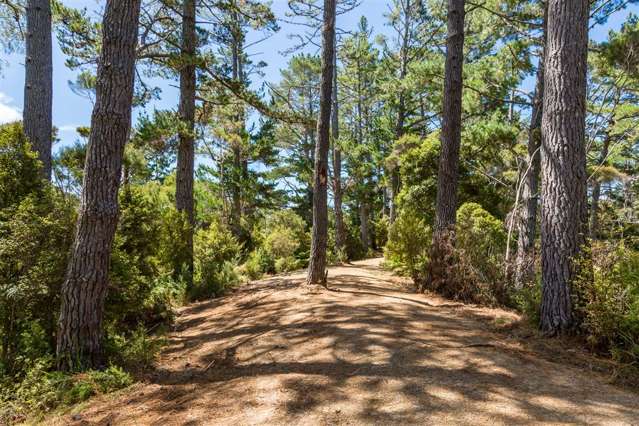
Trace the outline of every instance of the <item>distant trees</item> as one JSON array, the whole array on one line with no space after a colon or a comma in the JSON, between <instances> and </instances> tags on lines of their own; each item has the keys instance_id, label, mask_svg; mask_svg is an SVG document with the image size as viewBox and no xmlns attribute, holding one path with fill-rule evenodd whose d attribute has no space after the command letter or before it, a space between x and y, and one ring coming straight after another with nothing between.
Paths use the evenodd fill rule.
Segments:
<instances>
[{"instance_id":1,"label":"distant trees","mask_svg":"<svg viewBox=\"0 0 639 426\"><path fill-rule=\"evenodd\" d=\"M26 35L25 76L23 121L25 134L29 139L42 164L42 174L47 180L51 180L52 134L52 44L51 8L51 0L28 0L26 8L27 28Z\"/></svg>"},{"instance_id":2,"label":"distant trees","mask_svg":"<svg viewBox=\"0 0 639 426\"><path fill-rule=\"evenodd\" d=\"M328 174L328 154L330 142L330 132L332 97L333 75L335 48L335 34L336 0L324 0L322 39L322 64L320 94L320 109L317 126L317 138L315 149L313 185L313 218L311 247L307 279L308 284L325 284L326 253L328 238L328 215L327 196Z\"/></svg>"},{"instance_id":3,"label":"distant trees","mask_svg":"<svg viewBox=\"0 0 639 426\"><path fill-rule=\"evenodd\" d=\"M542 331L550 335L573 331L577 321L574 311L575 283L580 277L585 262L583 258L587 232L585 120L586 112L586 84L589 7L589 0L577 0L569 2L549 0L548 7L547 37L544 66L544 94L542 128L542 203L541 226L542 295L540 326Z\"/></svg>"},{"instance_id":4,"label":"distant trees","mask_svg":"<svg viewBox=\"0 0 639 426\"><path fill-rule=\"evenodd\" d=\"M91 130L84 169L84 179L75 239L61 296L62 300L57 338L58 367L65 370L100 366L103 361L102 328L105 299L108 285L110 256L118 219L118 195L124 150L130 131L140 0L107 0L103 21L102 44L97 71L95 104L91 120Z\"/></svg>"}]
</instances>

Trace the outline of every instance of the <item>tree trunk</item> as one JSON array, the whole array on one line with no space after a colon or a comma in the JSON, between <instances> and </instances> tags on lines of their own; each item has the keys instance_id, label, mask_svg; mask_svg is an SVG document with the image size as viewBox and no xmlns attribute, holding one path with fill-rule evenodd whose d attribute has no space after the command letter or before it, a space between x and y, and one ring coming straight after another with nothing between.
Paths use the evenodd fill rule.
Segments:
<instances>
[{"instance_id":1,"label":"tree trunk","mask_svg":"<svg viewBox=\"0 0 639 426\"><path fill-rule=\"evenodd\" d=\"M232 194L232 204L231 221L233 230L237 236L240 236L241 230L242 204L242 184L245 179L244 172L245 159L243 155L243 150L240 144L235 142L232 148L233 160L233 178L231 190ZM243 84L243 68L241 55L242 51L242 39L239 17L234 11L233 16L233 32L231 45L232 61L232 79L237 82ZM239 123L244 121L243 114L239 114L233 118Z\"/></svg>"},{"instance_id":2,"label":"tree trunk","mask_svg":"<svg viewBox=\"0 0 639 426\"><path fill-rule=\"evenodd\" d=\"M443 117L441 139L441 150L439 162L437 195L436 204L436 214L428 275L426 285L436 290L447 286L453 278L449 273L451 249L454 244L457 201L459 152L461 141L461 130L463 67L465 0L448 0L448 32L445 69L445 78L443 102Z\"/></svg>"},{"instance_id":3,"label":"tree trunk","mask_svg":"<svg viewBox=\"0 0 639 426\"><path fill-rule=\"evenodd\" d=\"M548 4L548 30L546 47L542 133L542 200L541 231L542 291L540 327L545 334L554 335L574 330L577 320L573 310L572 297L576 295L571 286L581 271L579 258L586 240L587 225L585 127L589 0L564 1L550 0Z\"/></svg>"},{"instance_id":4,"label":"tree trunk","mask_svg":"<svg viewBox=\"0 0 639 426\"><path fill-rule=\"evenodd\" d=\"M29 139L32 146L42 164L42 175L46 180L51 180L52 132L52 48L51 7L50 0L27 0L27 22L24 99L23 124L25 134Z\"/></svg>"},{"instance_id":5,"label":"tree trunk","mask_svg":"<svg viewBox=\"0 0 639 426\"><path fill-rule=\"evenodd\" d=\"M322 40L322 66L320 96L320 111L317 126L317 140L315 150L314 166L313 207L313 221L310 260L307 279L307 284L325 284L325 278L328 216L327 211L327 183L328 155L330 140L331 102L334 57L335 18L336 0L324 0L324 6Z\"/></svg>"},{"instance_id":6,"label":"tree trunk","mask_svg":"<svg viewBox=\"0 0 639 426\"><path fill-rule=\"evenodd\" d=\"M194 0L184 0L183 7L181 58L182 62L180 70L180 95L178 112L183 126L179 134L179 141L177 161L176 192L176 209L185 215L188 222L185 237L186 251L178 263L181 267L186 264L187 272L186 282L188 286L192 286L193 274L193 247L194 209L193 181L194 169L194 150L195 136L194 132L195 110L196 78L195 72L196 40L195 17L196 9Z\"/></svg>"},{"instance_id":7,"label":"tree trunk","mask_svg":"<svg viewBox=\"0 0 639 426\"><path fill-rule=\"evenodd\" d=\"M542 52L540 56L536 76L536 84L531 116L531 120L528 135L528 152L522 192L522 205L518 225L518 242L516 260L515 287L520 290L525 284L533 282L535 277L535 247L539 184L541 137L541 127L543 108L544 84L544 67L546 34L547 8L544 6L544 15L542 43Z\"/></svg>"},{"instance_id":8,"label":"tree trunk","mask_svg":"<svg viewBox=\"0 0 639 426\"><path fill-rule=\"evenodd\" d=\"M96 85L96 99L91 120L91 129L85 163L83 188L74 244L61 294L62 300L57 339L58 367L65 370L101 366L103 361L102 342L102 326L105 296L107 291L111 248L118 221L118 190L120 182L124 149L130 130L140 0L107 0L103 21L102 48L98 65Z\"/></svg>"},{"instance_id":9,"label":"tree trunk","mask_svg":"<svg viewBox=\"0 0 639 426\"><path fill-rule=\"evenodd\" d=\"M338 99L336 42L333 44L333 80L332 103L331 121L333 145L333 186L334 200L335 222L335 239L336 249L338 253L344 253L345 247L345 229L343 217L342 204L341 164L341 151L339 145L339 120Z\"/></svg>"}]
</instances>

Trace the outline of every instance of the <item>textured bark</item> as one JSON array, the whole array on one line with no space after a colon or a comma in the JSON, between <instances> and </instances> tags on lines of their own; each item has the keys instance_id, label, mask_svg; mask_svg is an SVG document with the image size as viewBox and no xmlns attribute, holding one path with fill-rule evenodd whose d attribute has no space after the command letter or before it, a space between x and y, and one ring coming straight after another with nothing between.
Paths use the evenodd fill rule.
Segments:
<instances>
[{"instance_id":1,"label":"textured bark","mask_svg":"<svg viewBox=\"0 0 639 426\"><path fill-rule=\"evenodd\" d=\"M180 69L180 95L178 111L183 126L179 134L179 141L177 161L176 192L176 209L185 214L188 221L188 225L184 238L186 245L186 251L180 263L180 267L185 264L187 268L187 284L192 285L193 269L193 243L194 209L193 181L194 177L194 147L195 139L194 130L196 83L195 67L196 43L195 16L195 0L185 0L183 4L182 37L181 53L183 62Z\"/></svg>"},{"instance_id":2,"label":"textured bark","mask_svg":"<svg viewBox=\"0 0 639 426\"><path fill-rule=\"evenodd\" d=\"M528 135L527 160L522 191L522 205L519 216L515 279L515 287L521 289L525 284L533 282L535 275L535 242L537 231L537 221L538 199L540 166L541 128L543 109L544 83L544 68L547 13L547 8L545 8L544 17L542 43L542 53L540 57L536 75L536 83L531 116L531 120Z\"/></svg>"},{"instance_id":3,"label":"textured bark","mask_svg":"<svg viewBox=\"0 0 639 426\"><path fill-rule=\"evenodd\" d=\"M426 284L431 288L438 289L447 285L447 280L452 279L447 272L451 249L454 245L454 231L456 219L459 154L461 139L462 85L464 30L465 4L464 0L448 0L448 32L445 69L445 78L443 102L443 115L441 139L441 151L439 161L437 196L436 203L436 214L428 276Z\"/></svg>"},{"instance_id":4,"label":"textured bark","mask_svg":"<svg viewBox=\"0 0 639 426\"><path fill-rule=\"evenodd\" d=\"M601 184L597 176L594 176L590 214L590 223L589 232L591 238L596 239L600 237L599 220L599 200L601 193ZM610 141L610 136L606 134L600 155L597 165L603 165L608 157ZM612 121L609 126L615 125Z\"/></svg>"},{"instance_id":5,"label":"textured bark","mask_svg":"<svg viewBox=\"0 0 639 426\"><path fill-rule=\"evenodd\" d=\"M589 1L585 0L564 1L550 0L548 4L548 19L544 84L545 88L542 125L542 198L541 231L542 295L540 327L548 336L572 331L578 322L574 314L572 299L575 295L572 288L575 278L580 274L579 257L582 252L587 230L585 127L586 99L586 83Z\"/></svg>"},{"instance_id":6,"label":"textured bark","mask_svg":"<svg viewBox=\"0 0 639 426\"><path fill-rule=\"evenodd\" d=\"M339 120L338 99L336 42L333 45L334 50L333 55L333 74L332 103L331 122L333 146L333 188L334 200L335 222L335 242L337 251L342 253L345 249L345 230L342 207L341 156L341 151L338 143L339 139Z\"/></svg>"},{"instance_id":7,"label":"textured bark","mask_svg":"<svg viewBox=\"0 0 639 426\"><path fill-rule=\"evenodd\" d=\"M51 7L50 0L27 0L27 22L26 45L23 124L25 133L43 165L42 172L43 177L50 181L51 175L52 129L52 48Z\"/></svg>"},{"instance_id":8,"label":"textured bark","mask_svg":"<svg viewBox=\"0 0 639 426\"><path fill-rule=\"evenodd\" d=\"M311 248L307 279L307 284L325 284L326 253L327 243L327 226L328 218L327 205L328 155L330 140L330 131L333 69L334 63L335 16L336 0L324 0L322 40L322 65L320 95L320 109L317 127L317 137L314 160L313 195L313 220Z\"/></svg>"},{"instance_id":9,"label":"textured bark","mask_svg":"<svg viewBox=\"0 0 639 426\"><path fill-rule=\"evenodd\" d=\"M83 188L75 238L65 280L62 289L62 300L57 339L58 368L71 370L89 367L96 367L102 365L102 325L105 295L107 291L110 256L118 219L118 190L120 183L124 148L130 132L135 60L140 0L108 0L103 21L102 48L98 65L96 85L96 99L91 120L91 129L85 163Z\"/></svg>"}]
</instances>

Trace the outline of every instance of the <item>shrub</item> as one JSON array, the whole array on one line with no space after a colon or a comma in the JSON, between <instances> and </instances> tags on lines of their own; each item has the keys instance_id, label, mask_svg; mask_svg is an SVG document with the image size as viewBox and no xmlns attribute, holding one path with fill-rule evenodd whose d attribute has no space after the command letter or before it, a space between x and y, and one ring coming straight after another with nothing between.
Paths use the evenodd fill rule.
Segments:
<instances>
[{"instance_id":1,"label":"shrub","mask_svg":"<svg viewBox=\"0 0 639 426\"><path fill-rule=\"evenodd\" d=\"M465 203L458 209L457 217L455 246L450 245L446 250L451 256L445 273L449 278L445 287L430 288L452 298L481 303L507 302L505 280L503 269L503 254L505 249L506 235L502 222L498 220L476 203ZM385 248L385 257L391 267L402 269L413 278L419 288L424 288L427 281L428 268L427 261L431 244L431 234L423 218L413 209L404 209L389 230L389 240Z\"/></svg>"},{"instance_id":2,"label":"shrub","mask_svg":"<svg viewBox=\"0 0 639 426\"><path fill-rule=\"evenodd\" d=\"M423 220L418 217L411 211L402 211L390 227L388 233L388 240L384 252L385 259L392 268L401 270L412 277L416 277L419 272L424 270L428 255L428 248L431 242L431 235L430 230Z\"/></svg>"},{"instance_id":3,"label":"shrub","mask_svg":"<svg viewBox=\"0 0 639 426\"><path fill-rule=\"evenodd\" d=\"M459 262L456 269L458 274L456 281L460 287L457 291L457 297L466 300L485 303L506 302L506 284L503 264L507 235L502 222L493 216L476 203L465 203L457 210L456 245L457 258Z\"/></svg>"},{"instance_id":4,"label":"shrub","mask_svg":"<svg viewBox=\"0 0 639 426\"><path fill-rule=\"evenodd\" d=\"M173 261L164 258L163 245L173 247L180 244L168 244L171 226L175 225L169 220L173 217L168 213L162 214L164 207L154 195L150 188L143 186L125 187L120 196L121 212L112 252L110 275L112 289L107 293L106 312L107 321L116 322L120 329L134 327L141 322L149 327L172 321L174 307L183 301L184 283L179 274L173 274Z\"/></svg>"},{"instance_id":5,"label":"shrub","mask_svg":"<svg viewBox=\"0 0 639 426\"><path fill-rule=\"evenodd\" d=\"M140 371L151 367L156 357L165 341L163 337L157 337L150 335L146 328L141 324L128 333L120 333L113 327L107 327L105 346L108 359L111 364L121 366L129 370L136 371Z\"/></svg>"},{"instance_id":6,"label":"shrub","mask_svg":"<svg viewBox=\"0 0 639 426\"><path fill-rule=\"evenodd\" d=\"M594 274L591 279L577 280L575 293L579 295L575 308L576 312L582 320L582 328L586 335L587 340L593 349L609 352L619 361L637 366L639 362L639 252L628 248L622 244L618 246L612 243L594 242L591 251Z\"/></svg>"},{"instance_id":7,"label":"shrub","mask_svg":"<svg viewBox=\"0 0 639 426\"><path fill-rule=\"evenodd\" d=\"M16 204L28 195L41 190L44 186L40 177L40 169L41 165L35 152L31 151L31 146L23 132L21 122L0 125L0 210Z\"/></svg>"},{"instance_id":8,"label":"shrub","mask_svg":"<svg viewBox=\"0 0 639 426\"><path fill-rule=\"evenodd\" d=\"M242 268L242 271L252 280L258 279L262 277L264 273L271 273L275 272L275 261L267 250L261 247L260 247L251 253Z\"/></svg>"},{"instance_id":9,"label":"shrub","mask_svg":"<svg viewBox=\"0 0 639 426\"><path fill-rule=\"evenodd\" d=\"M0 333L6 343L0 349L0 372L4 371L10 373L22 368L21 363L28 359L38 358L53 350L53 337L56 325L60 290L65 274L69 249L73 238L75 213L72 205L52 188L44 187L38 193L27 195L15 205L0 210ZM38 332L29 338L28 332ZM39 340L37 346L34 339Z\"/></svg>"},{"instance_id":10,"label":"shrub","mask_svg":"<svg viewBox=\"0 0 639 426\"><path fill-rule=\"evenodd\" d=\"M26 372L23 379L17 383L4 385L0 393L0 423L9 424L23 421L30 417L41 415L60 406L75 404L86 400L93 395L111 392L131 385L133 381L131 376L119 367L111 366L103 371L90 371L74 375L50 370L52 365L52 358L43 358L35 362Z\"/></svg>"},{"instance_id":11,"label":"shrub","mask_svg":"<svg viewBox=\"0 0 639 426\"><path fill-rule=\"evenodd\" d=\"M278 273L293 271L302 267L303 262L299 260L292 257L283 257L277 259L275 263L275 271Z\"/></svg>"},{"instance_id":12,"label":"shrub","mask_svg":"<svg viewBox=\"0 0 639 426\"><path fill-rule=\"evenodd\" d=\"M206 229L199 230L194 236L194 286L190 293L190 298L199 299L219 296L229 287L238 283L239 279L234 270L234 263L239 255L241 247L230 231L218 223L213 223Z\"/></svg>"},{"instance_id":13,"label":"shrub","mask_svg":"<svg viewBox=\"0 0 639 426\"><path fill-rule=\"evenodd\" d=\"M306 229L306 225L303 219L291 210L282 210L270 213L258 223L254 232L257 248L251 252L241 270L249 279L258 279L265 273L285 272L303 267L309 255L308 241L310 237Z\"/></svg>"}]
</instances>

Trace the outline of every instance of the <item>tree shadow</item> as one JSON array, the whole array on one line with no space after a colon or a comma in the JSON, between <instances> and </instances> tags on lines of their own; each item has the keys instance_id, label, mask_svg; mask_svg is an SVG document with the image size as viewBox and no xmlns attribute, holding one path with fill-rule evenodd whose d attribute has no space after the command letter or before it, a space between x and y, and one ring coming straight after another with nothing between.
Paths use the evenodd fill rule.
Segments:
<instances>
[{"instance_id":1,"label":"tree shadow","mask_svg":"<svg viewBox=\"0 0 639 426\"><path fill-rule=\"evenodd\" d=\"M169 420L187 424L189 415L218 424L364 423L387 424L440 423L503 423L512 424L538 422L599 423L631 423L639 418L639 397L603 383L600 377L559 363L552 363L527 353L504 349L499 343L500 337L482 327L476 318L452 313L460 304L435 304L424 295L411 293L388 281L381 272L374 277L361 273L359 265L330 277L331 290L308 295L300 285L302 277L273 278L214 303L183 312L181 332L173 336L143 394L110 402L104 410L119 412L121 422L137 423L139 413L130 407L144 407L144 413L150 424Z\"/></svg>"}]
</instances>

